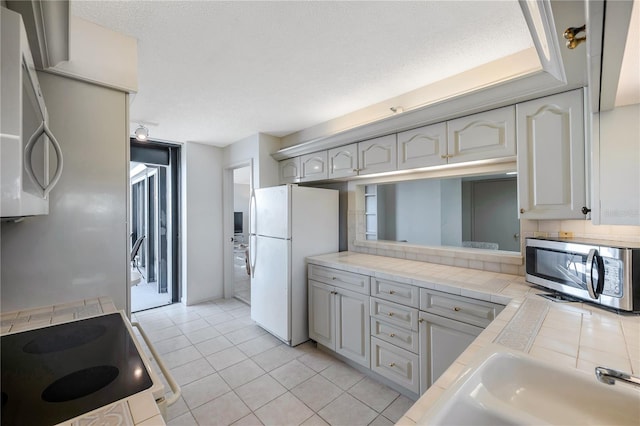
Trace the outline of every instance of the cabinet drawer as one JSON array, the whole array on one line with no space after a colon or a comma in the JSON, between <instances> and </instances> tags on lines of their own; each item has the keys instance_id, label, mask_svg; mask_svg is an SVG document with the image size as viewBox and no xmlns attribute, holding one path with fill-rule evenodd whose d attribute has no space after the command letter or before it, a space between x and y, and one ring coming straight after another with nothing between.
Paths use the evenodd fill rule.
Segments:
<instances>
[{"instance_id":1,"label":"cabinet drawer","mask_svg":"<svg viewBox=\"0 0 640 426\"><path fill-rule=\"evenodd\" d=\"M418 353L419 343L418 332L401 327L376 318L371 318L371 335L399 347L414 353Z\"/></svg>"},{"instance_id":2,"label":"cabinet drawer","mask_svg":"<svg viewBox=\"0 0 640 426\"><path fill-rule=\"evenodd\" d=\"M419 359L418 355L397 347L374 337L371 337L371 352L372 356L371 365L371 369L382 376L398 384L415 393L419 393Z\"/></svg>"},{"instance_id":3,"label":"cabinet drawer","mask_svg":"<svg viewBox=\"0 0 640 426\"><path fill-rule=\"evenodd\" d=\"M370 277L368 276L327 267L309 264L308 271L308 279L311 279L338 287L364 294L369 294Z\"/></svg>"},{"instance_id":4,"label":"cabinet drawer","mask_svg":"<svg viewBox=\"0 0 640 426\"><path fill-rule=\"evenodd\" d=\"M420 310L484 328L501 312L504 306L498 304L431 290L420 289Z\"/></svg>"},{"instance_id":5,"label":"cabinet drawer","mask_svg":"<svg viewBox=\"0 0 640 426\"><path fill-rule=\"evenodd\" d=\"M372 297L371 299L371 309L370 307L371 316L389 323L394 324L407 329L417 331L418 329L418 310L416 309L391 302L381 300Z\"/></svg>"},{"instance_id":6,"label":"cabinet drawer","mask_svg":"<svg viewBox=\"0 0 640 426\"><path fill-rule=\"evenodd\" d=\"M410 306L416 308L419 306L419 288L408 284L399 283L375 278L371 277L371 295L386 300Z\"/></svg>"}]
</instances>

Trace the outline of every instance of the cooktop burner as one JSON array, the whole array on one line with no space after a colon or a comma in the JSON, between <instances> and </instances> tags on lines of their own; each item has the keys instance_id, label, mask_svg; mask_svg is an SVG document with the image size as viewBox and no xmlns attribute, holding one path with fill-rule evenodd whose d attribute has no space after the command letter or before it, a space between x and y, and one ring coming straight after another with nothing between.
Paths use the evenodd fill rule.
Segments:
<instances>
[{"instance_id":1,"label":"cooktop burner","mask_svg":"<svg viewBox=\"0 0 640 426\"><path fill-rule=\"evenodd\" d=\"M121 315L116 313L48 327L2 336L0 345L1 355L1 384L2 394L1 425L52 425L67 420L152 387L152 381L147 371Z\"/></svg>"}]
</instances>

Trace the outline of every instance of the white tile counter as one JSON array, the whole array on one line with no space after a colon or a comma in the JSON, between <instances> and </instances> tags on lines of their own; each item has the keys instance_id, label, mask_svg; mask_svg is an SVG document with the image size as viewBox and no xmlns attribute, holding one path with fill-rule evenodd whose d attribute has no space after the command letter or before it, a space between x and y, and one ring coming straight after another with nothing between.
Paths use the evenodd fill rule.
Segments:
<instances>
[{"instance_id":1,"label":"white tile counter","mask_svg":"<svg viewBox=\"0 0 640 426\"><path fill-rule=\"evenodd\" d=\"M522 276L513 275L350 252L341 252L307 258L309 263L340 269L445 292L506 305L505 309L496 318L456 360L449 368L418 400L399 421L398 425L415 425L443 392L455 382L458 377L478 354L479 350L490 344L502 345L511 350L527 353L537 359L557 365L593 373L596 366L600 365L640 375L640 315L617 314L586 303L555 303L539 296L544 290L528 284Z\"/></svg>"},{"instance_id":2,"label":"white tile counter","mask_svg":"<svg viewBox=\"0 0 640 426\"><path fill-rule=\"evenodd\" d=\"M118 312L111 298L102 297L93 299L81 300L69 303L11 312L3 312L0 316L0 335L10 334L51 325L92 317L93 316ZM94 424L102 424L128 426L139 426L166 425L151 390L147 390L128 397L59 424L59 426L76 426Z\"/></svg>"}]
</instances>

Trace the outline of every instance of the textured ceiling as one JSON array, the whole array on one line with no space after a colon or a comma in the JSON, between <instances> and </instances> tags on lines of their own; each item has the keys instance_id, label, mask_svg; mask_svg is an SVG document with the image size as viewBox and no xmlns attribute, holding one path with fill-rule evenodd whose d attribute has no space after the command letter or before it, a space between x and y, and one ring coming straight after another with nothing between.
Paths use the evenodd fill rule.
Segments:
<instances>
[{"instance_id":1,"label":"textured ceiling","mask_svg":"<svg viewBox=\"0 0 640 426\"><path fill-rule=\"evenodd\" d=\"M517 0L496 1L340 2L150 1L72 1L72 14L138 39L139 92L133 97L130 109L133 133L138 122L157 123L149 127L152 138L179 142L194 141L223 146L259 132L283 136L404 93L533 46Z\"/></svg>"}]
</instances>

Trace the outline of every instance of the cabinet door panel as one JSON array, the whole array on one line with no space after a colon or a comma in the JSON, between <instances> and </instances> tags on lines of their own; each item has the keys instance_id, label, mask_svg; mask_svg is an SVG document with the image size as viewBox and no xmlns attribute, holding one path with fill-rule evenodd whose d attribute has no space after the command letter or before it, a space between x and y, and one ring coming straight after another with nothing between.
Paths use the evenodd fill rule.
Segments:
<instances>
[{"instance_id":1,"label":"cabinet door panel","mask_svg":"<svg viewBox=\"0 0 640 426\"><path fill-rule=\"evenodd\" d=\"M327 159L327 151L320 152L304 155L300 159L301 164L300 164L302 172L301 174L300 181L303 182L326 179L328 178Z\"/></svg>"},{"instance_id":2,"label":"cabinet door panel","mask_svg":"<svg viewBox=\"0 0 640 426\"><path fill-rule=\"evenodd\" d=\"M310 338L323 345L331 349L335 349L335 316L333 294L333 287L309 279L308 291L309 289L309 334Z\"/></svg>"},{"instance_id":3,"label":"cabinet door panel","mask_svg":"<svg viewBox=\"0 0 640 426\"><path fill-rule=\"evenodd\" d=\"M577 90L522 103L517 106L518 124L518 177L521 217L529 219L581 219L585 217L580 209L586 204L585 175L585 143L582 90Z\"/></svg>"},{"instance_id":4,"label":"cabinet door panel","mask_svg":"<svg viewBox=\"0 0 640 426\"><path fill-rule=\"evenodd\" d=\"M419 333L420 345L420 381L421 393L426 391L474 340L482 332L482 328L473 326L426 313L420 312L421 321Z\"/></svg>"},{"instance_id":5,"label":"cabinet door panel","mask_svg":"<svg viewBox=\"0 0 640 426\"><path fill-rule=\"evenodd\" d=\"M300 157L296 157L290 159L279 161L279 175L281 184L290 183L298 183L301 175L300 166Z\"/></svg>"},{"instance_id":6,"label":"cabinet door panel","mask_svg":"<svg viewBox=\"0 0 640 426\"><path fill-rule=\"evenodd\" d=\"M358 143L358 153L359 173L360 175L380 172L393 171L397 169L397 152L396 135L394 134Z\"/></svg>"},{"instance_id":7,"label":"cabinet door panel","mask_svg":"<svg viewBox=\"0 0 640 426\"><path fill-rule=\"evenodd\" d=\"M349 145L335 148L328 151L329 177L332 178L338 178L358 175L357 174L358 164L357 143Z\"/></svg>"},{"instance_id":8,"label":"cabinet door panel","mask_svg":"<svg viewBox=\"0 0 640 426\"><path fill-rule=\"evenodd\" d=\"M449 163L455 163L512 156L516 155L515 106L510 106L461 118L447 122L448 133L447 138Z\"/></svg>"},{"instance_id":9,"label":"cabinet door panel","mask_svg":"<svg viewBox=\"0 0 640 426\"><path fill-rule=\"evenodd\" d=\"M423 167L442 164L446 164L447 144L446 124L445 122L398 133L398 169L403 170Z\"/></svg>"},{"instance_id":10,"label":"cabinet door panel","mask_svg":"<svg viewBox=\"0 0 640 426\"><path fill-rule=\"evenodd\" d=\"M370 343L369 296L341 289L336 289L336 348L336 352L368 368L370 367Z\"/></svg>"}]
</instances>

